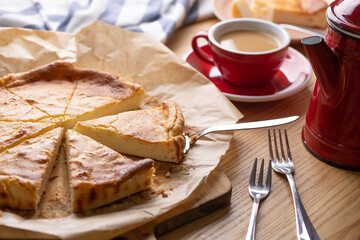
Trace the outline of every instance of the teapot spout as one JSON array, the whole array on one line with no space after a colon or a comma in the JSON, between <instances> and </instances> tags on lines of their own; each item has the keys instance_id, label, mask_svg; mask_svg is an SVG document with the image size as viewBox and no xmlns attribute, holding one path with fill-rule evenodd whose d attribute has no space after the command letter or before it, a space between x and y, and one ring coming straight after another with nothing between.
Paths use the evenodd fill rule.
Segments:
<instances>
[{"instance_id":1,"label":"teapot spout","mask_svg":"<svg viewBox=\"0 0 360 240\"><path fill-rule=\"evenodd\" d=\"M313 37L308 37L301 40L305 50L305 52L312 66L318 81L322 89L324 94L327 98L331 98L334 94L336 90L337 81L339 72L339 65L337 57L332 50L324 41L322 37L316 36L311 36Z\"/></svg>"}]
</instances>

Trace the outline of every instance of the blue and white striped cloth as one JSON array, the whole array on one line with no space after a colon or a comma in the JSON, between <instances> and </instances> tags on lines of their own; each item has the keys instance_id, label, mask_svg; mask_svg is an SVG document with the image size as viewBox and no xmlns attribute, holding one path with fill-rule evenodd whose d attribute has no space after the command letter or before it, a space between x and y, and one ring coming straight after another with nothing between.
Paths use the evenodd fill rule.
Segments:
<instances>
[{"instance_id":1,"label":"blue and white striped cloth","mask_svg":"<svg viewBox=\"0 0 360 240\"><path fill-rule=\"evenodd\" d=\"M177 28L196 21L208 18L212 16L212 0L9 0L0 0L0 27L15 27L64 32L75 33L79 32L82 28L98 20L132 31L148 33L160 41L165 42Z\"/></svg>"}]
</instances>

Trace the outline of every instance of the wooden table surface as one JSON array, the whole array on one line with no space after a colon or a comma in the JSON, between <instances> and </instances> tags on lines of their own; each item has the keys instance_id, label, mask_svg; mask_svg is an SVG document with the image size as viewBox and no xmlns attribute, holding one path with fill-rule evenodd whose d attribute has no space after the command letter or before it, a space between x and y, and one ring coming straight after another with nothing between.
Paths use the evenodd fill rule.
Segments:
<instances>
[{"instance_id":1,"label":"wooden table surface","mask_svg":"<svg viewBox=\"0 0 360 240\"><path fill-rule=\"evenodd\" d=\"M292 154L295 165L295 182L306 210L321 239L360 239L360 172L350 171L333 167L319 160L306 150L301 140L301 131L305 121L305 117L313 88L314 76L305 89L298 93L285 99L271 102L259 103L232 102L245 115L239 122L262 120L293 115L300 115L299 120L286 126L288 133ZM248 184L251 168L255 158L265 158L266 163L269 159L266 129L239 131L235 133L228 151L221 160L219 167L227 176L232 184L232 196L230 205L160 237L162 239L244 239L246 235L253 201L248 192ZM260 204L256 229L256 239L296 239L296 229L294 212L290 188L285 176L272 173L272 183L270 195L264 200ZM207 30L219 20L211 19L178 29L166 45L182 58L191 48L191 38L198 30ZM302 46L294 45L293 47L302 52Z\"/></svg>"}]
</instances>

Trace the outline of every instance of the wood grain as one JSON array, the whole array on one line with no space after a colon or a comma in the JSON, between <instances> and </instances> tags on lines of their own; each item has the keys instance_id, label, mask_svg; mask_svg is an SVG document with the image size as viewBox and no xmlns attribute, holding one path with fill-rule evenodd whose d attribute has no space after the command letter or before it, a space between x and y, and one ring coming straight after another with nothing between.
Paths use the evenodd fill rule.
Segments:
<instances>
[{"instance_id":1,"label":"wood grain","mask_svg":"<svg viewBox=\"0 0 360 240\"><path fill-rule=\"evenodd\" d=\"M266 103L248 103L232 102L245 115L239 122L262 120L293 115L299 115L300 119L293 123L286 125L295 166L295 181L306 211L322 239L360 239L360 172L345 170L331 166L319 160L306 150L302 142L301 133L305 121L305 117L313 88L314 80L314 75L307 87L299 93L285 99ZM247 189L251 166L255 157L269 159L266 129L239 131L235 133L229 149L222 159L219 166L231 181L233 188L230 209L224 208L177 229L159 238L160 239L245 239L251 211L252 202ZM256 231L256 239L296 239L296 233L295 218L289 185L284 176L273 173L272 189L269 196L260 205ZM191 40L196 31L207 30L218 20L211 19L179 29L166 45L182 58L191 48ZM302 53L302 45L291 45Z\"/></svg>"},{"instance_id":2,"label":"wood grain","mask_svg":"<svg viewBox=\"0 0 360 240\"><path fill-rule=\"evenodd\" d=\"M314 80L314 75L307 87L299 93L285 99L266 103L250 103L232 102L245 115L239 122L255 121L294 115L300 115L299 121L286 125L296 171L294 176L301 198L309 216L322 239L342 239L347 240L360 239L360 172L349 171L333 167L319 160L306 150L302 142L301 133L313 88ZM192 240L209 239L244 239L248 228L252 205L252 200L248 193L248 185L249 177L254 158L264 158L268 162L267 130L263 129L239 131L235 133L228 150L222 158L217 171L210 176L208 184L198 191L183 205L162 216L154 222L144 226L124 235L117 239L138 239L155 236L152 233L154 226L179 215L186 209L192 209L194 203L198 206L208 202L210 196L228 192L228 187L232 186L231 203L215 211L208 209L204 211L207 215L167 233L157 239L188 239ZM260 205L256 230L256 239L296 239L296 233L295 218L289 185L284 176L273 173L272 180L272 186L270 194ZM184 55L191 50L191 40L194 34L201 30L207 30L219 20L215 18L180 28L168 41L167 46L183 59ZM52 238L47 236L30 232L18 232L15 238ZM13 230L2 227L0 231L5 236L14 237ZM302 53L302 45L291 45ZM210 194L204 194L200 192L209 190Z\"/></svg>"},{"instance_id":3,"label":"wood grain","mask_svg":"<svg viewBox=\"0 0 360 240\"><path fill-rule=\"evenodd\" d=\"M162 215L155 220L114 239L112 240L129 239L154 239L174 229L208 214L212 213L220 208L226 207L230 202L232 190L232 186L231 183L225 174L220 169L214 169L210 174L203 185L195 191L181 204L177 207Z\"/></svg>"}]
</instances>

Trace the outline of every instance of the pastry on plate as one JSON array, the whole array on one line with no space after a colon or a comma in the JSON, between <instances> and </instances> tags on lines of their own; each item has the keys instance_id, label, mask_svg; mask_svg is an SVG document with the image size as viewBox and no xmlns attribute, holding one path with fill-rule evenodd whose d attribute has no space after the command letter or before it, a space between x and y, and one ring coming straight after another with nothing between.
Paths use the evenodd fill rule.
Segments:
<instances>
[{"instance_id":1,"label":"pastry on plate","mask_svg":"<svg viewBox=\"0 0 360 240\"><path fill-rule=\"evenodd\" d=\"M232 0L232 13L233 17L253 17L270 21L277 23L281 23L292 24L301 26L310 27L326 28L327 24L325 15L327 4L316 4L316 6L321 6L316 8L316 10L310 11L303 6L309 6L309 3L305 5L302 0ZM320 1L322 2L322 0L313 0L313 2ZM309 2L312 0L307 0ZM314 4L311 6L315 6Z\"/></svg>"},{"instance_id":2,"label":"pastry on plate","mask_svg":"<svg viewBox=\"0 0 360 240\"><path fill-rule=\"evenodd\" d=\"M100 142L121 153L143 157L148 157L160 161L180 163L184 156L183 150L185 145L185 139L183 135L184 124L184 120L182 112L178 104L171 100L167 100L161 106L150 109L131 111L121 113L96 119L76 123L75 130Z\"/></svg>"},{"instance_id":3,"label":"pastry on plate","mask_svg":"<svg viewBox=\"0 0 360 240\"><path fill-rule=\"evenodd\" d=\"M126 157L96 141L73 130L68 130L66 134L66 146L65 146L71 195L73 212L80 212L85 211L111 203L117 200L143 190L150 188L152 183L152 176L155 170L153 166L154 161L150 159L144 159L136 161Z\"/></svg>"},{"instance_id":4,"label":"pastry on plate","mask_svg":"<svg viewBox=\"0 0 360 240\"><path fill-rule=\"evenodd\" d=\"M61 128L56 128L37 137L29 139L12 148L6 150L0 153L0 206L8 207L21 210L36 210L38 204L41 198L51 173L61 142L63 129Z\"/></svg>"}]
</instances>

